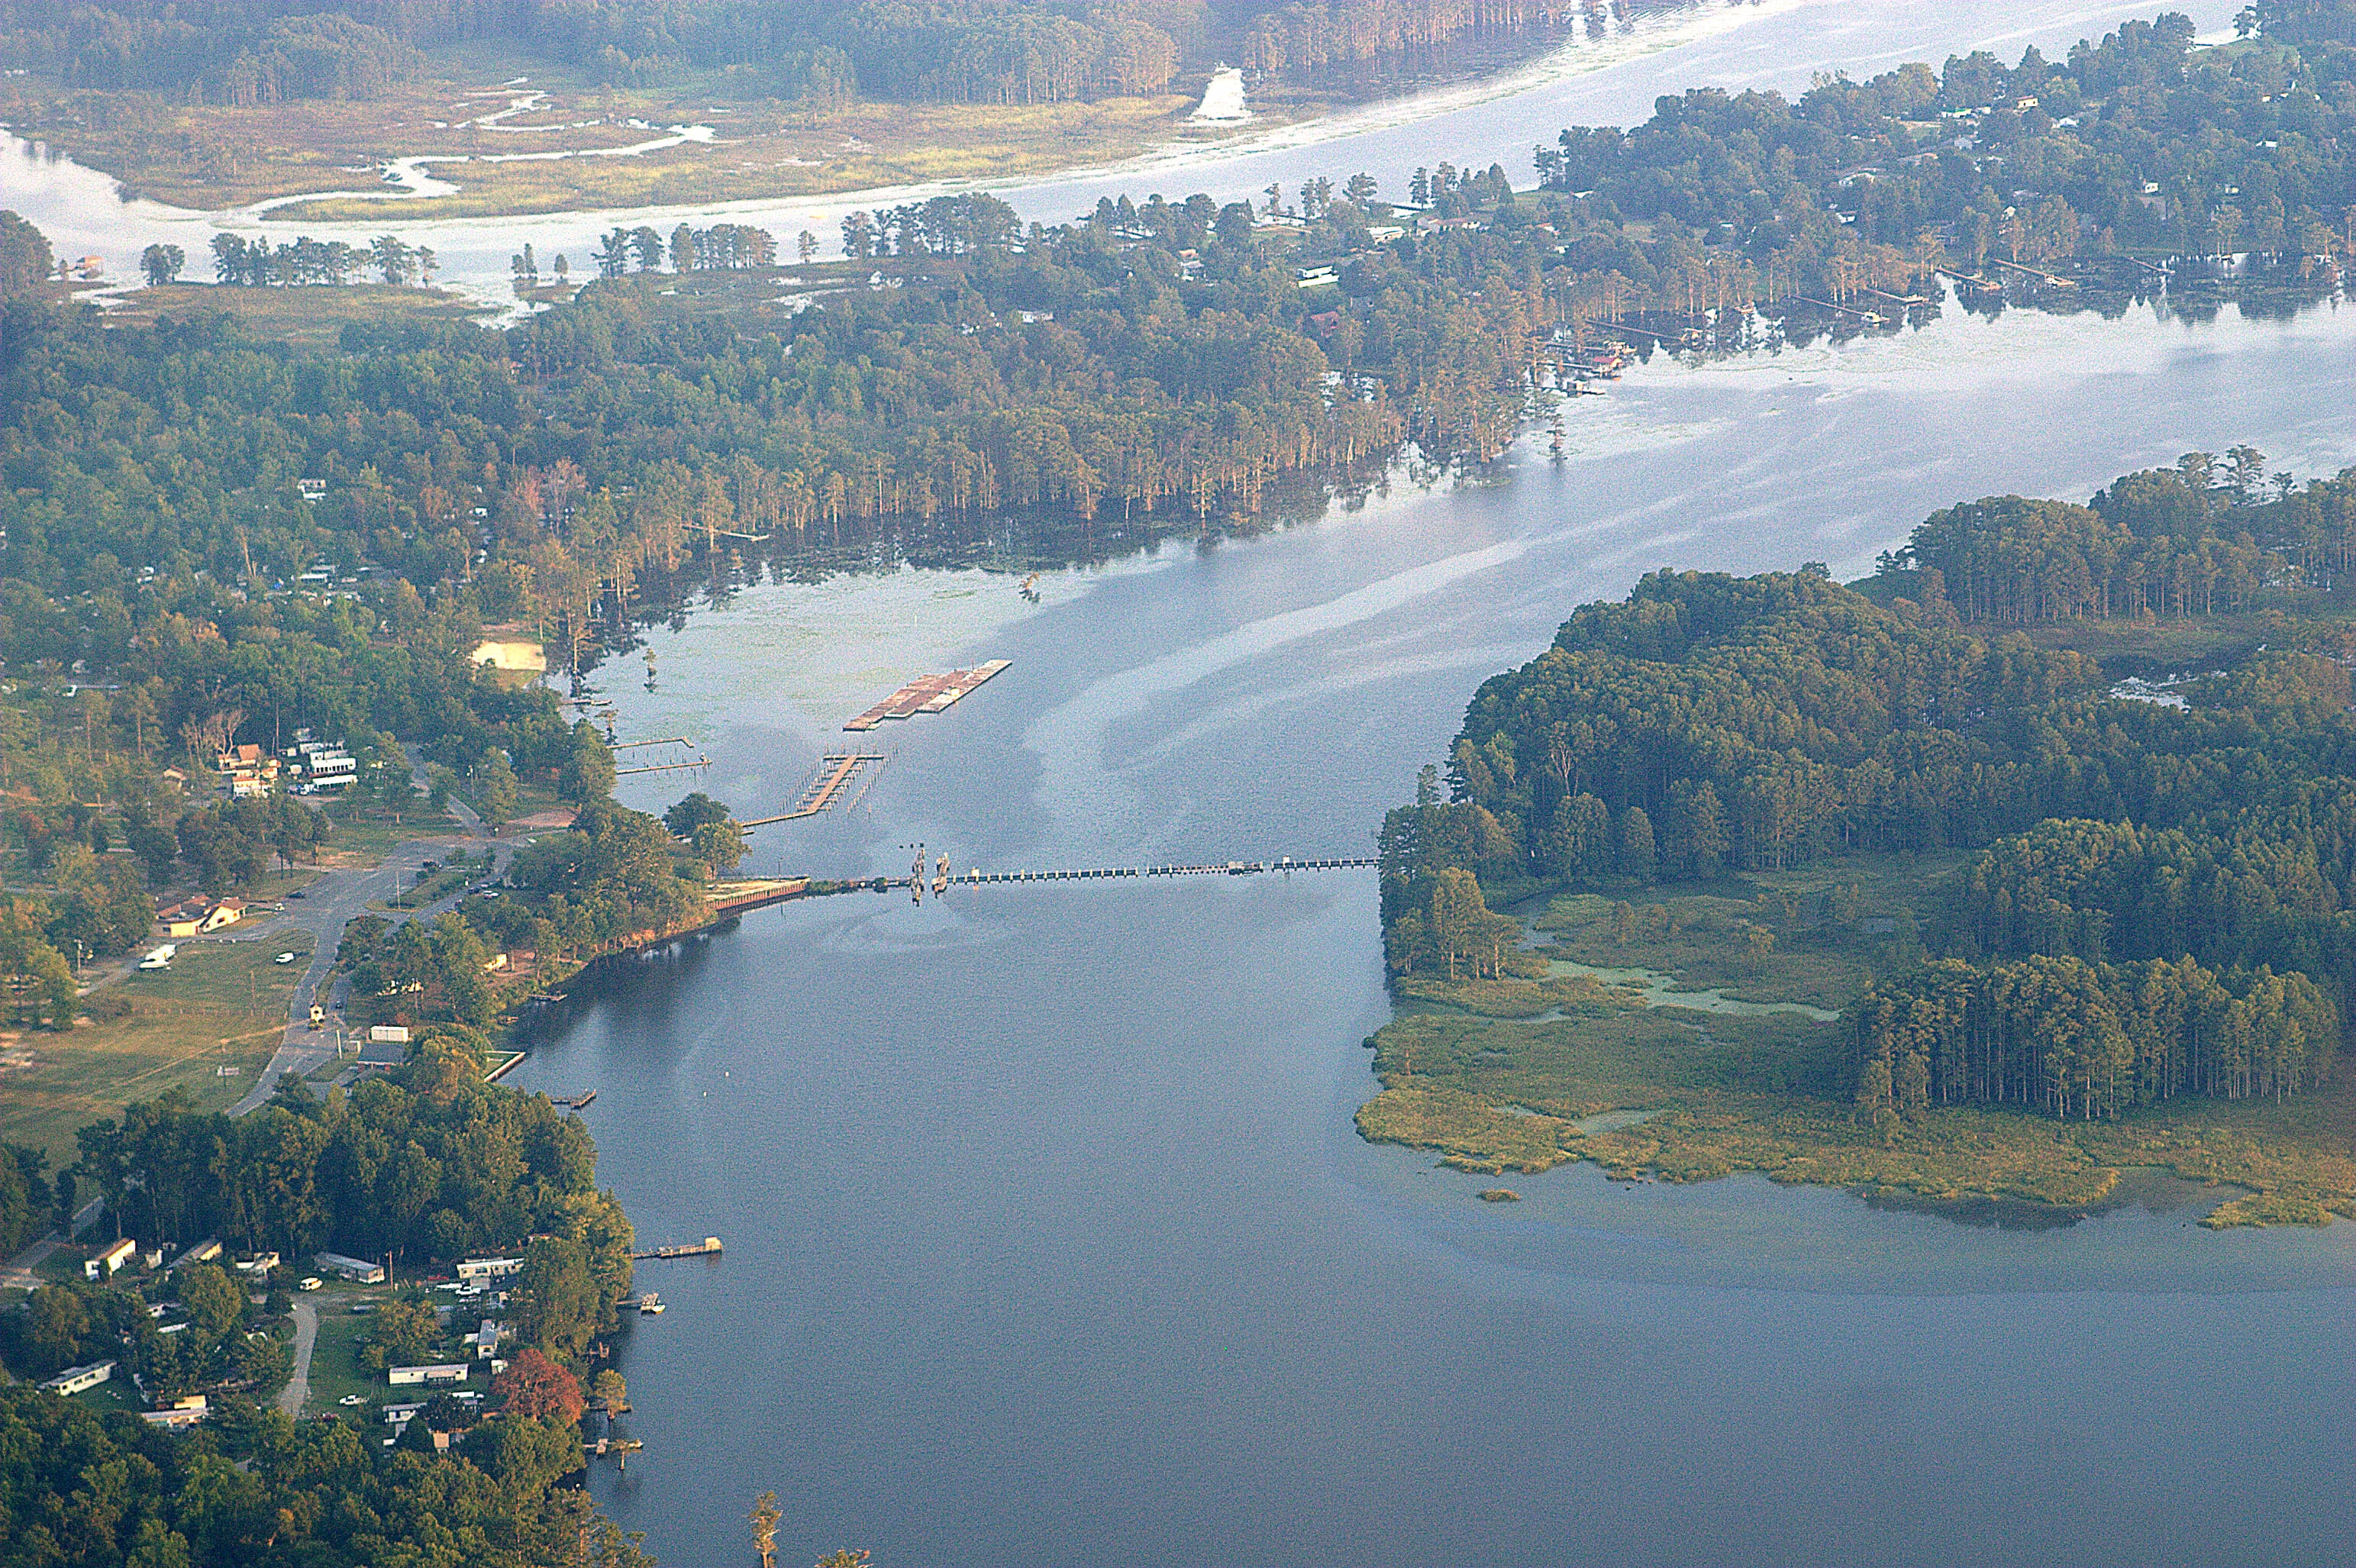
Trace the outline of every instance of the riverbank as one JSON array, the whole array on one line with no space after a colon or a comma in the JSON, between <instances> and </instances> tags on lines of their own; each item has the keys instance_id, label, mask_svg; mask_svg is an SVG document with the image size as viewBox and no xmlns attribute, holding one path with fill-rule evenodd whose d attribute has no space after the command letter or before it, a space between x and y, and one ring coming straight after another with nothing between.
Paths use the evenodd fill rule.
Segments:
<instances>
[{"instance_id":1,"label":"riverbank","mask_svg":"<svg viewBox=\"0 0 2356 1568\"><path fill-rule=\"evenodd\" d=\"M662 88L614 88L571 69L520 58L487 61L471 53L372 101L300 99L245 107L163 102L146 94L70 91L19 77L0 90L0 122L115 178L130 192L197 213L232 214L269 205L275 215L305 221L374 221L397 201L401 222L802 197L907 184L1063 173L1132 156L1141 144L1217 144L1243 127L1189 125L1194 99L1177 93L1024 106L859 102L832 111L740 96L718 73L682 72ZM385 169L422 160L402 185L387 181Z\"/></svg>"},{"instance_id":2,"label":"riverbank","mask_svg":"<svg viewBox=\"0 0 2356 1568\"><path fill-rule=\"evenodd\" d=\"M422 70L368 99L305 98L247 105L172 102L148 92L78 90L22 75L0 82L0 123L123 183L127 192L192 212L320 222L376 222L390 200L407 222L781 200L919 187L966 187L1021 178L1082 178L1149 158L1180 163L1206 154L1300 144L1442 115L1722 30L1731 23L1692 5L1660 15L1460 41L1410 72L1381 69L1355 80L1255 82L1245 119L1195 119L1208 70L1183 71L1162 91L1047 104L782 99L752 90L741 69L701 69L670 59L646 83L619 86L592 69L477 40L424 53Z\"/></svg>"},{"instance_id":3,"label":"riverbank","mask_svg":"<svg viewBox=\"0 0 2356 1568\"><path fill-rule=\"evenodd\" d=\"M1944 1106L1871 1122L1848 1103L1837 1014L1878 969L1904 965L1944 864L1856 856L1795 872L1728 880L1698 892L1659 889L1536 897L1514 910L1534 940L1501 978L1451 984L1422 976L1400 983L1400 1010L1370 1041L1381 1092L1358 1110L1355 1125L1365 1139L1436 1151L1449 1168L1491 1175L1591 1160L1617 1181L1695 1182L1751 1170L1776 1180L1901 1195L1933 1208L1994 1201L2033 1205L2058 1219L2096 1209L2114 1196L2126 1172L2148 1168L2224 1189L2203 1225L2322 1224L2356 1215L2356 1165L2347 1136L2356 1123L2356 1076L2344 1072L2326 1092L2286 1100L2183 1098L2140 1109L2113 1121L2067 1121L2019 1110Z\"/></svg>"}]
</instances>

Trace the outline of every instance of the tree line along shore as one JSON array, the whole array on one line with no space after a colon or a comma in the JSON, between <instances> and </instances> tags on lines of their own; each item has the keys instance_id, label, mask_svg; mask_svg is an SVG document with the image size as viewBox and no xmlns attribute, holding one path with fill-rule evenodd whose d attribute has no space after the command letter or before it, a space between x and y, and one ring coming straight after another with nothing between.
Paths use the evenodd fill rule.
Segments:
<instances>
[{"instance_id":1,"label":"tree line along shore","mask_svg":"<svg viewBox=\"0 0 2356 1568\"><path fill-rule=\"evenodd\" d=\"M32 1560L105 1563L641 1561L574 1488L584 1390L627 1281L628 1231L576 1120L481 1080L496 952L574 963L693 917L743 842L712 802L659 819L613 804L611 752L547 689L499 682L473 656L500 627L543 641L576 674L625 645L649 608L816 537L1050 517L1085 532L1161 515L1191 530L1249 523L1290 481L1346 486L1399 457L1475 463L1501 453L1570 364L1662 337L1746 341L1944 267L1976 280L2007 259L2045 308L2124 302L2143 268L2179 261L2170 288L2300 301L2328 297L2346 254L2351 48L2335 7L2276 3L2218 50L2163 17L2051 61L1971 59L1781 97L1684 94L1629 134L1567 131L1539 161L1543 189L1436 163L1405 193L1344 177L1247 202L1119 200L1067 225L1025 226L984 197L860 215L841 262L776 266L742 236L627 235L571 298L509 330L355 314L327 341L294 344L201 306L117 325L59 296L58 258L32 225L0 215L0 771L8 855L0 940L15 1031L37 1051L109 1028L73 987L72 955L135 945L158 892L251 891L339 846L377 848L454 796L500 821L561 801L573 823L518 852L504 896L400 927L365 918L338 934L354 994L418 1036L412 1061L344 1094L295 1085L247 1118L146 1096L89 1123L66 1159L13 1147L0 1162L0 1242L23 1243L94 1195L126 1232L430 1259L526 1242L515 1321L531 1356L487 1420L440 1404L391 1451L352 1422L293 1424L261 1407L284 1367L281 1303L200 1261L175 1285L184 1328L150 1317L157 1289L50 1279L0 1325L0 1354L27 1376L105 1353L160 1389L218 1393L220 1416L182 1435L26 1387L1 1391L7 1542ZM1383 916L1403 1011L1375 1042L1384 1087L1360 1125L1485 1170L1591 1157L1626 1176L1765 1169L1783 1177L2090 1203L2137 1162L2248 1188L2211 1221L2319 1219L2351 1203L2339 1036L2348 1008L2344 588L2350 481L2275 484L2261 457L2232 453L2120 481L2085 507L2001 497L1941 515L1854 591L1809 571L1744 582L1667 574L1574 616L1552 651L1482 690L1441 779L1386 826ZM282 794L216 799L210 763L229 747L283 749L303 730L342 743L356 777L332 815ZM301 244L241 254L212 297L269 294L358 263ZM1763 1012L1639 1005L1635 970L1700 981ZM414 1297L393 1298L380 1359L433 1347ZM370 253L390 283L423 275L414 250Z\"/></svg>"},{"instance_id":2,"label":"tree line along shore","mask_svg":"<svg viewBox=\"0 0 2356 1568\"><path fill-rule=\"evenodd\" d=\"M1700 0L1623 0L1606 12L1568 0L1526 5L1462 0L1006 0L950 5L756 0L717 7L663 0L423 7L356 0L296 8L246 0L112 0L67 10L16 0L0 7L0 111L13 126L166 201L209 209L309 192L349 190L354 172L414 155L469 160L458 196L433 198L432 216L633 207L1042 173L1128 156L1142 140L1215 140L1243 128L1237 115L1193 115L1214 72L1231 62L1247 76L1251 121L1261 125L1323 112L1333 101L1378 98L1476 75L1572 39L1702 9ZM662 141L661 127L710 121L719 131L712 144ZM638 155L550 158L546 154L627 148ZM346 199L306 209L347 215L360 204Z\"/></svg>"},{"instance_id":3,"label":"tree line along shore","mask_svg":"<svg viewBox=\"0 0 2356 1568\"><path fill-rule=\"evenodd\" d=\"M1739 1169L1922 1193L2095 1202L2128 1164L2251 1188L2217 1222L2356 1214L2344 1041L2356 984L2356 796L2351 796L2350 581L2317 536L2356 520L2356 471L2297 485L2247 448L2122 478L2083 505L2007 496L1940 512L1863 582L1841 587L1815 569L1749 579L1656 572L1622 603L1581 607L1537 659L1482 687L1448 762L1382 828L1387 955L1408 1009L1376 1041L1384 1093L1361 1114L1369 1135L1438 1147L1476 1169L1595 1157L1621 1174L1708 1175ZM1577 1123L1611 1110L1658 1113L1590 1137ZM1651 969L1690 990L1631 991L1628 974ZM1981 583L1967 621L1947 583ZM1719 992L1757 1006L1713 1013Z\"/></svg>"}]
</instances>

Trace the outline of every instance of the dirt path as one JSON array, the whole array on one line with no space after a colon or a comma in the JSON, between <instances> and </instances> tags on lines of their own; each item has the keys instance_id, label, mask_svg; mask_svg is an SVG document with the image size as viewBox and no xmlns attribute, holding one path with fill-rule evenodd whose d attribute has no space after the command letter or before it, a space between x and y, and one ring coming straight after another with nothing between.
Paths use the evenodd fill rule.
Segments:
<instances>
[{"instance_id":1,"label":"dirt path","mask_svg":"<svg viewBox=\"0 0 2356 1568\"><path fill-rule=\"evenodd\" d=\"M302 1297L293 1304L292 1314L295 1328L293 1376L275 1402L278 1409L291 1418L298 1420L308 1393L308 1376L318 1325L316 1303Z\"/></svg>"},{"instance_id":2,"label":"dirt path","mask_svg":"<svg viewBox=\"0 0 2356 1568\"><path fill-rule=\"evenodd\" d=\"M43 1239L29 1245L0 1266L0 1288L36 1289L43 1283L37 1270L54 1251L70 1238L53 1230ZM71 1232L76 1235L96 1218L102 1207L102 1200L93 1198L77 1212L72 1221Z\"/></svg>"}]
</instances>

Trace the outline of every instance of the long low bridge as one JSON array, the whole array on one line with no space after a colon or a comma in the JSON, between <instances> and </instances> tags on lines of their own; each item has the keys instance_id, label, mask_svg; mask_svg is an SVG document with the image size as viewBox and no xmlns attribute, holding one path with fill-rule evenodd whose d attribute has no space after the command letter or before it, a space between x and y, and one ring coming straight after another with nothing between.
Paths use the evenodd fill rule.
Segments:
<instances>
[{"instance_id":1,"label":"long low bridge","mask_svg":"<svg viewBox=\"0 0 2356 1568\"><path fill-rule=\"evenodd\" d=\"M1133 878L1214 875L1239 876L1295 871L1376 868L1380 862L1374 858L1280 859L1269 860L1234 860L1219 862L1099 868L984 871L976 867L961 873L937 869L929 878L915 875L866 878L857 884L880 891L906 888L940 893L954 886L963 886Z\"/></svg>"}]
</instances>

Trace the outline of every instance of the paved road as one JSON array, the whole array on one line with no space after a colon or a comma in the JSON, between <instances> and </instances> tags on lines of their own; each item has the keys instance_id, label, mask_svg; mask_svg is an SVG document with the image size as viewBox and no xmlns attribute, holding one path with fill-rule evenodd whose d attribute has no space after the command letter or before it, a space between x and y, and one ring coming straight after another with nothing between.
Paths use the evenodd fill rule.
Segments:
<instances>
[{"instance_id":1,"label":"paved road","mask_svg":"<svg viewBox=\"0 0 2356 1568\"><path fill-rule=\"evenodd\" d=\"M277 1408L291 1418L298 1419L308 1393L309 1372L318 1325L316 1304L311 1297L297 1297L293 1306L292 1314L295 1328L293 1377L275 1401Z\"/></svg>"},{"instance_id":2,"label":"paved road","mask_svg":"<svg viewBox=\"0 0 2356 1568\"><path fill-rule=\"evenodd\" d=\"M331 990L324 999L320 991L332 978L336 952L348 921L370 912L368 906L418 880L423 860L444 859L451 848L485 837L480 817L462 802L452 800L449 809L460 827L457 834L402 843L377 868L327 872L287 902L287 912L237 940L259 940L299 929L314 938L310 964L290 999L290 1019L284 1039L251 1089L228 1113L239 1117L269 1102L280 1079L290 1072L306 1077L338 1055L338 1035L333 1019L342 1002ZM434 917L463 901L463 891L416 911L386 913L394 924L416 916ZM483 845L495 852L492 878L503 874L513 851L502 841ZM315 1000L327 1007L332 1020L327 1029L312 1029L308 1014ZM424 764L411 748L412 774L422 789L431 787Z\"/></svg>"},{"instance_id":3,"label":"paved road","mask_svg":"<svg viewBox=\"0 0 2356 1568\"><path fill-rule=\"evenodd\" d=\"M41 1240L27 1246L0 1266L0 1288L35 1289L43 1283L37 1270L69 1237L54 1230ZM71 1233L77 1236L97 1217L102 1207L102 1200L93 1199L74 1214L70 1228Z\"/></svg>"}]
</instances>

